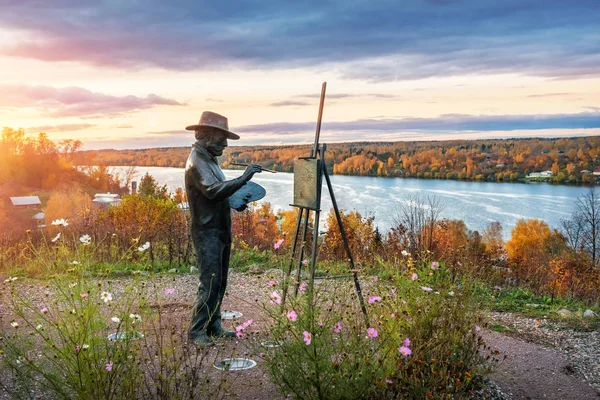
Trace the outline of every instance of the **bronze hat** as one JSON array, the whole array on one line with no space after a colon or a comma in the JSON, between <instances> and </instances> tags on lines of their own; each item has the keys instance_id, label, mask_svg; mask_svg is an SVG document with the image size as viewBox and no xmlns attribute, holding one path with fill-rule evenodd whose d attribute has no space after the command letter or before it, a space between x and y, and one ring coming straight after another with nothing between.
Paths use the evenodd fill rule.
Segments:
<instances>
[{"instance_id":1,"label":"bronze hat","mask_svg":"<svg viewBox=\"0 0 600 400\"><path fill-rule=\"evenodd\" d=\"M187 126L185 130L191 130L196 131L201 130L202 127L208 127L215 128L223 132L223 133L228 139L237 140L241 138L238 135L230 131L228 125L228 119L222 115L208 111L204 111L201 116L198 124L194 125Z\"/></svg>"}]
</instances>

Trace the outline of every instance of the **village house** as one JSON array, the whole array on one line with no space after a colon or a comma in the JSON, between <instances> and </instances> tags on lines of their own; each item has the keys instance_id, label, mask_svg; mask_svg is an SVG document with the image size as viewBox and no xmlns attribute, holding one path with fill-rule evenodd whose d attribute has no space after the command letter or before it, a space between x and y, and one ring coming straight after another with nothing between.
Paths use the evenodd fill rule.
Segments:
<instances>
[{"instance_id":1,"label":"village house","mask_svg":"<svg viewBox=\"0 0 600 400\"><path fill-rule=\"evenodd\" d=\"M93 200L92 200L94 208L101 208L105 210L112 206L116 206L120 204L121 200L119 194L110 193L99 193L95 195Z\"/></svg>"},{"instance_id":2,"label":"village house","mask_svg":"<svg viewBox=\"0 0 600 400\"><path fill-rule=\"evenodd\" d=\"M40 208L41 202L38 196L22 196L20 197L10 197L13 206L17 207L21 209L35 209Z\"/></svg>"},{"instance_id":3,"label":"village house","mask_svg":"<svg viewBox=\"0 0 600 400\"><path fill-rule=\"evenodd\" d=\"M538 172L533 172L528 175L527 174L527 178L549 178L553 176L553 174L551 171L547 170L546 171Z\"/></svg>"},{"instance_id":4,"label":"village house","mask_svg":"<svg viewBox=\"0 0 600 400\"><path fill-rule=\"evenodd\" d=\"M21 218L27 219L30 218L34 221L32 225L38 228L46 228L45 219L45 214L41 210L41 202L38 196L18 196L16 197L10 197L10 200L13 206L21 216ZM36 215L31 216L32 211L27 210L37 210L40 211L34 214ZM28 222L26 227L31 227Z\"/></svg>"}]
</instances>

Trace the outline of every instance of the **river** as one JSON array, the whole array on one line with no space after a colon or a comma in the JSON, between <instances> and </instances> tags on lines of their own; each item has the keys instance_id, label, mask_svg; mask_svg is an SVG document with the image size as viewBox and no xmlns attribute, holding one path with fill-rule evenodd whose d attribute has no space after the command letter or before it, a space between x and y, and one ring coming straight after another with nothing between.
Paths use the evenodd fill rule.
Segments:
<instances>
[{"instance_id":1,"label":"river","mask_svg":"<svg viewBox=\"0 0 600 400\"><path fill-rule=\"evenodd\" d=\"M511 230L519 219L540 219L545 221L553 228L558 228L561 220L569 217L574 209L577 198L585 194L589 189L585 187L544 184L470 182L458 181L346 176L333 175L331 179L338 204L341 209L347 211L357 211L366 216L374 216L376 224L383 233L394 226L399 204L407 201L406 196L417 193L437 196L443 207L441 218L462 219L469 229L482 231L491 221L499 221L502 225L505 239L509 238ZM275 210L289 209L293 196L293 173L262 173L254 176L253 181L265 187L267 194L263 201L269 201ZM139 181L146 172L150 173L161 185L166 184L170 192L184 185L184 170L180 168L158 167L136 167L137 174L134 180ZM322 210L329 211L332 205L327 188L324 182L322 201ZM228 179L240 176L243 170L224 170L225 174ZM129 167L110 167L117 174Z\"/></svg>"}]
</instances>

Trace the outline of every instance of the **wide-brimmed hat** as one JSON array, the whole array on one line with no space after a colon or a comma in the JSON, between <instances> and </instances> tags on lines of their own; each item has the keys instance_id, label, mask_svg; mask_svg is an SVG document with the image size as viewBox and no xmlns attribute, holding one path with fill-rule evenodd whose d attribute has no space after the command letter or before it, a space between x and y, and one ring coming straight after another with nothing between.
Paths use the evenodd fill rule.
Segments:
<instances>
[{"instance_id":1,"label":"wide-brimmed hat","mask_svg":"<svg viewBox=\"0 0 600 400\"><path fill-rule=\"evenodd\" d=\"M208 111L204 111L201 116L198 124L194 125L187 126L185 130L191 130L196 131L201 130L202 127L207 127L219 129L228 139L237 140L241 138L238 135L230 131L228 125L228 119L222 115Z\"/></svg>"}]
</instances>

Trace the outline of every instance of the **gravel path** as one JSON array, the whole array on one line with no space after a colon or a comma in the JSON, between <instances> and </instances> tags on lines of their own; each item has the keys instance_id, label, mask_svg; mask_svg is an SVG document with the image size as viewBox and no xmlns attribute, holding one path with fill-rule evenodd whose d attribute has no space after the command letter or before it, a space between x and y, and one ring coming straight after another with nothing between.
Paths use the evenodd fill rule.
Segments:
<instances>
[{"instance_id":1,"label":"gravel path","mask_svg":"<svg viewBox=\"0 0 600 400\"><path fill-rule=\"evenodd\" d=\"M489 324L501 324L510 329L502 334L485 329L481 330L488 345L508 356L489 377L490 384L486 394L475 397L481 399L598 399L600 391L600 333L598 329L587 332L575 331L559 321L540 320L538 325L535 320L508 313L490 313ZM266 283L271 277L279 278L277 270L260 276L231 272L228 290L222 309L240 311L243 315L238 321L226 321L225 325L230 329L248 319L253 319L257 328L262 325L263 318L259 306L265 301L268 290ZM173 318L187 322L198 284L197 275L159 275L147 284L160 288L161 292L166 288L175 288L174 294L159 299L162 309L170 312ZM257 359L259 367L249 371L242 372L227 395L239 398L277 398L277 391L260 368L261 361ZM27 292L34 303L43 304L49 293L43 281L18 280L19 289ZM112 289L116 296L131 278L112 279ZM231 352L244 353L244 340L232 344ZM7 309L0 304L0 317ZM249 391L246 387L248 380L254 384Z\"/></svg>"},{"instance_id":2,"label":"gravel path","mask_svg":"<svg viewBox=\"0 0 600 400\"><path fill-rule=\"evenodd\" d=\"M513 399L598 399L600 395L600 333L598 329L586 332L576 331L563 322L546 319L537 320L510 313L490 313L490 322L501 324L510 329L503 334L486 330L484 337L491 346L498 349L508 357L505 361L490 377L506 392L511 393Z\"/></svg>"}]
</instances>

